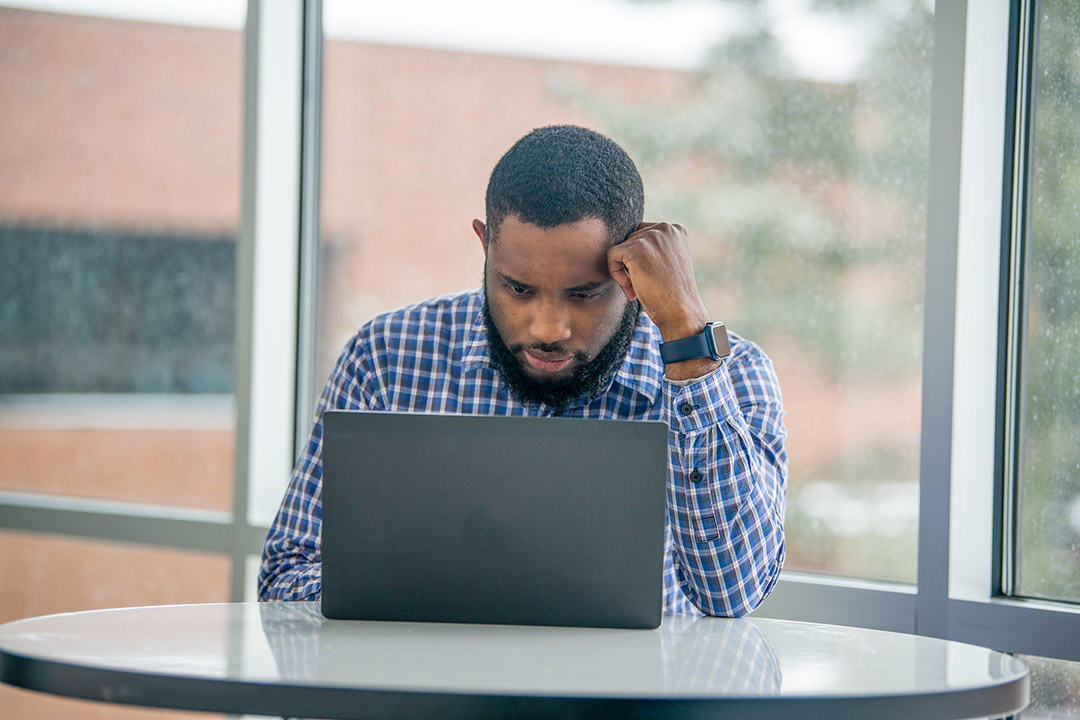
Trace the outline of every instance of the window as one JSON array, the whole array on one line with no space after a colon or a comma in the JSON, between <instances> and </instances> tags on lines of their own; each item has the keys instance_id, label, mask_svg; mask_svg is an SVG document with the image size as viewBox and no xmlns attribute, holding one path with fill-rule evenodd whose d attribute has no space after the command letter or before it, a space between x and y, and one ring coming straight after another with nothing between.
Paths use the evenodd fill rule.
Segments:
<instances>
[{"instance_id":1,"label":"window","mask_svg":"<svg viewBox=\"0 0 1080 720\"><path fill-rule=\"evenodd\" d=\"M243 2L220 3L210 17L199 17L189 3L152 3L124 18L108 15L116 4L86 1L74 4L80 14L0 6L0 337L0 543L5 549L0 585L3 621L44 613L138 604L226 601L234 594L231 576L242 572L231 552L228 521L233 505L234 447L236 440L234 359L242 123ZM0 690L0 704L11 717L97 717L95 704L47 698L6 687ZM141 717L173 717L173 713L143 711Z\"/></svg>"},{"instance_id":2,"label":"window","mask_svg":"<svg viewBox=\"0 0 1080 720\"><path fill-rule=\"evenodd\" d=\"M1035 20L1038 25L1032 79L1029 180L1025 234L1016 240L1023 246L1021 329L1017 394L1016 520L1015 595L1080 602L1080 443L1080 383L1077 379L1080 357L1080 210L1080 7L1060 0L1042 0Z\"/></svg>"},{"instance_id":3,"label":"window","mask_svg":"<svg viewBox=\"0 0 1080 720\"><path fill-rule=\"evenodd\" d=\"M221 510L231 508L233 422L233 335L240 158L241 35L236 30L0 8L0 87L4 88L4 112L0 114L0 427L0 489Z\"/></svg>"},{"instance_id":4,"label":"window","mask_svg":"<svg viewBox=\"0 0 1080 720\"><path fill-rule=\"evenodd\" d=\"M207 582L196 597L173 585L124 584L126 600L240 599L254 585L250 566L288 475L294 432L306 436L313 400L346 336L376 311L479 283L481 253L467 223L482 212L486 177L502 150L534 125L566 121L593 124L631 149L646 177L649 216L677 217L691 227L702 289L714 314L763 344L777 362L790 410L789 568L760 614L917 632L1028 654L1035 667L1036 716L1056 717L1076 704L1076 667L1041 659L1078 657L1075 396L1075 266L1077 13L1066 0L950 2L789 2L583 0L568 6L552 0L526 24L519 4L455 2L465 22L411 4L326 1L324 140L318 162L320 1L252 1L244 40L242 3L183 3L186 20L165 17L169 3L139 3L142 18L117 19L0 8L0 522L4 541L50 569L122 556ZM44 594L0 571L4 606L35 613ZM1001 388L1008 307L1015 309L1018 383L1006 397ZM1033 94L1008 98L1010 57L1032 57ZM1001 494L1003 428L1015 429L1014 488ZM1016 108L1021 116L1019 184L1003 169L1017 139L1005 120ZM664 53L650 56L628 38L665 31L681 41L653 44ZM196 23L191 11L232 7L232 21ZM1016 231L999 213L1011 190L1017 194ZM995 501L1013 511L1014 523L995 530ZM118 601L69 593L48 596L53 601ZM1016 400L1007 426L997 401ZM1017 551L1005 571L996 550ZM1014 286L1021 302L1000 302Z\"/></svg>"},{"instance_id":5,"label":"window","mask_svg":"<svg viewBox=\"0 0 1080 720\"><path fill-rule=\"evenodd\" d=\"M1020 656L1032 668L1032 704L1022 712L1023 720L1048 720L1076 718L1080 713L1080 663L1063 661L1031 656Z\"/></svg>"},{"instance_id":6,"label":"window","mask_svg":"<svg viewBox=\"0 0 1080 720\"><path fill-rule=\"evenodd\" d=\"M468 224L482 215L487 176L500 156L516 139L538 125L568 122L586 124L617 139L637 162L646 182L646 217L680 222L690 229L699 281L708 309L732 329L762 344L776 363L789 413L791 472L788 512L788 567L911 582L916 576L922 306L933 14L927 2L797 5L785 3L584 1L508 11L498 2L364 4L327 0L317 358L311 382L316 397L346 339L374 313L480 283L483 253ZM669 32L679 43L633 43L626 39Z\"/></svg>"},{"instance_id":7,"label":"window","mask_svg":"<svg viewBox=\"0 0 1080 720\"><path fill-rule=\"evenodd\" d=\"M1038 207L1028 207L1029 190L1040 182L1026 156L1032 109L1038 115L1037 99L1028 90L1036 49L1037 3L1000 1L969 5L939 27L947 37L965 37L965 44L952 44L940 63L952 69L935 73L935 122L940 129L930 197L938 202L929 221L927 352L927 376L937 379L924 394L930 426L923 435L924 479L921 507L930 518L920 529L920 566L917 623L920 632L1038 656L1078 660L1076 638L1080 632L1080 607L1016 593L1014 543L1009 518L1025 512L1014 491L1001 492L1001 478L1022 487L1029 479L1012 471L1024 468L1017 450L1050 439L1005 410L1008 400L1022 398L1026 370L1018 362L1016 326L1023 327L1023 281L1038 277L1023 261L1025 244L1039 236L1030 232Z\"/></svg>"}]
</instances>

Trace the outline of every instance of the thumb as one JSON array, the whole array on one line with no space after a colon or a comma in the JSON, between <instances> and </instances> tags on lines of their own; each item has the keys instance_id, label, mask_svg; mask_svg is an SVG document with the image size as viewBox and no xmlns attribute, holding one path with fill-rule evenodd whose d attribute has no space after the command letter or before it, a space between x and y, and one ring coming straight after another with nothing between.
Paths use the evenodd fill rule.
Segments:
<instances>
[{"instance_id":1,"label":"thumb","mask_svg":"<svg viewBox=\"0 0 1080 720\"><path fill-rule=\"evenodd\" d=\"M613 246L609 249L607 258L609 273L615 281L621 288L629 300L632 301L638 297L628 270L624 261L627 256L626 246L623 244Z\"/></svg>"},{"instance_id":2,"label":"thumb","mask_svg":"<svg viewBox=\"0 0 1080 720\"><path fill-rule=\"evenodd\" d=\"M636 299L637 295L629 275L625 267L621 267L610 272L616 283L618 283L626 296L631 301Z\"/></svg>"}]
</instances>

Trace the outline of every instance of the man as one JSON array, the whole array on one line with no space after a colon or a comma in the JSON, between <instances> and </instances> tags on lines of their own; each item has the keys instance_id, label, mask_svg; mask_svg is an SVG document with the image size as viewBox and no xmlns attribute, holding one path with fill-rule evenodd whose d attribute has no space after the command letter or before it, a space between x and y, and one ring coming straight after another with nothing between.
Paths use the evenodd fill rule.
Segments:
<instances>
[{"instance_id":1,"label":"man","mask_svg":"<svg viewBox=\"0 0 1080 720\"><path fill-rule=\"evenodd\" d=\"M397 411L665 420L670 426L664 610L739 617L756 608L774 586L784 559L783 521L787 467L781 393L771 362L755 344L731 334L729 356L724 325L712 323L695 283L686 230L678 225L642 222L644 199L641 179L632 160L616 143L592 131L572 126L539 128L517 142L494 167L486 195L487 222L472 221L485 253L483 289L431 300L374 318L348 342L322 393L310 437L264 548L258 591L261 599L310 600L320 596L321 449L323 412L329 409L368 409Z\"/></svg>"}]
</instances>

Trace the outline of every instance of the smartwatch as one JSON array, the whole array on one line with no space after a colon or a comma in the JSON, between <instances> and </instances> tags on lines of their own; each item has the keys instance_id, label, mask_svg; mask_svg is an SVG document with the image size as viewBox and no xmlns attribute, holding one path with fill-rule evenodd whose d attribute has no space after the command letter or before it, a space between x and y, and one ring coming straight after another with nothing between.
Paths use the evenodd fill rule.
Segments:
<instances>
[{"instance_id":1,"label":"smartwatch","mask_svg":"<svg viewBox=\"0 0 1080 720\"><path fill-rule=\"evenodd\" d=\"M660 343L659 348L662 360L665 365L701 357L706 357L716 360L720 360L730 355L730 346L726 327L723 322L709 322L701 333L686 338Z\"/></svg>"}]
</instances>

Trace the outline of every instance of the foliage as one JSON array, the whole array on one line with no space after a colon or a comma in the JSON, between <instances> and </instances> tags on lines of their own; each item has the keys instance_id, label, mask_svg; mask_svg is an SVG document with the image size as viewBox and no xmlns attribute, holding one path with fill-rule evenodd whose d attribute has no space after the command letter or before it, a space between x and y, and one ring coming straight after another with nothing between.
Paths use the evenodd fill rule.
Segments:
<instances>
[{"instance_id":1,"label":"foliage","mask_svg":"<svg viewBox=\"0 0 1080 720\"><path fill-rule=\"evenodd\" d=\"M780 335L795 341L839 380L891 381L920 372L932 17L923 2L912 2L904 13L882 21L886 28L858 76L843 84L810 81L793 74L777 40L767 30L766 2L747 6L761 17L717 46L680 101L659 107L650 98L635 104L613 93L565 86L559 89L623 143L638 160L650 190L648 216L680 218L696 238L695 261L701 286L724 301L723 314L731 327L757 339ZM681 181L674 169L693 168ZM864 10L868 3L842 3Z\"/></svg>"},{"instance_id":2,"label":"foliage","mask_svg":"<svg viewBox=\"0 0 1080 720\"><path fill-rule=\"evenodd\" d=\"M778 4L767 0L736 2L723 0L745 19L739 29L715 45L706 62L669 101L565 84L556 89L626 147L639 162L648 190L646 217L677 219L690 229L698 278L707 306L736 331L765 344L790 347L834 388L910 387L921 372L922 312L929 138L932 12L925 1L818 0L814 11L841 24L852 22L877 29L876 41L850 77L841 83L808 78L772 31ZM918 486L918 428L898 427L889 441L837 445L837 458L793 476L788 508L789 558L795 566L885 578L915 580L917 492L891 493L898 481L910 490ZM903 528L897 533L837 513L830 519L813 512L814 498L836 491L857 514L873 506L872 500L902 503ZM802 412L837 413L837 408L810 405Z\"/></svg>"}]
</instances>

